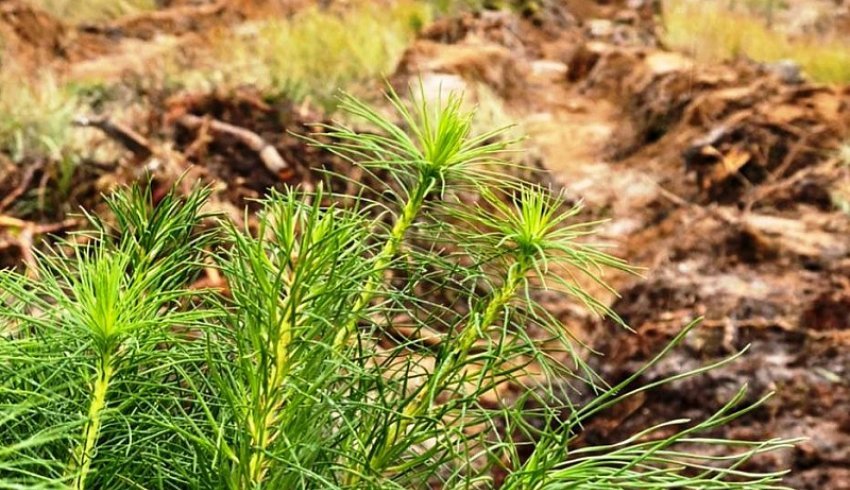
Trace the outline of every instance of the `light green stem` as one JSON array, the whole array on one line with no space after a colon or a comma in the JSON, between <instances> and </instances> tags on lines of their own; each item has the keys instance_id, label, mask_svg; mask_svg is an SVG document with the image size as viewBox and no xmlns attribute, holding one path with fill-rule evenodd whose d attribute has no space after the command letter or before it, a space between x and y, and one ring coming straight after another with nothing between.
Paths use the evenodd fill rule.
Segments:
<instances>
[{"instance_id":1,"label":"light green stem","mask_svg":"<svg viewBox=\"0 0 850 490\"><path fill-rule=\"evenodd\" d=\"M343 327L337 332L332 349L338 353L348 341L355 330L363 310L367 308L376 295L379 287L382 283L384 271L388 268L400 249L405 236L419 214L427 196L434 187L434 180L430 178L422 178L404 206L398 219L394 224L387 241L374 259L374 266L365 286L352 307L351 313ZM356 473L348 473L344 478L346 486L356 486L360 479L360 475Z\"/></svg>"},{"instance_id":2,"label":"light green stem","mask_svg":"<svg viewBox=\"0 0 850 490\"><path fill-rule=\"evenodd\" d=\"M280 323L280 332L272 347L275 353L275 358L267 377L264 391L260 396L254 419L250 419L249 428L251 435L253 451L249 463L249 474L250 482L245 488L260 488L265 479L269 469L266 451L278 436L275 429L279 420L279 412L285 401L282 386L289 367L289 351L292 335L289 326L288 314Z\"/></svg>"},{"instance_id":3,"label":"light green stem","mask_svg":"<svg viewBox=\"0 0 850 490\"><path fill-rule=\"evenodd\" d=\"M412 422L418 417L429 410L433 399L452 373L465 362L472 347L477 339L484 335L497 320L504 308L514 297L529 269L525 262L520 261L514 264L509 270L504 284L493 295L488 302L482 314L473 318L457 339L449 354L444 356L424 385L419 390L415 397L405 405L398 423L392 426L382 445L370 462L371 469L379 474L384 469L392 448L399 436L405 433Z\"/></svg>"},{"instance_id":4,"label":"light green stem","mask_svg":"<svg viewBox=\"0 0 850 490\"><path fill-rule=\"evenodd\" d=\"M103 420L103 413L106 407L106 399L111 380L114 373L111 358L108 354L102 356L96 373L92 391L87 421L82 433L82 445L77 447L74 452L73 459L68 468L75 472L72 488L76 490L85 490L87 476L90 472L96 446Z\"/></svg>"},{"instance_id":5,"label":"light green stem","mask_svg":"<svg viewBox=\"0 0 850 490\"><path fill-rule=\"evenodd\" d=\"M433 179L423 178L405 205L400 216L394 225L386 242L374 260L374 267L371 274L368 278L366 284L351 309L351 313L343 327L338 332L333 343L333 350L338 351L346 344L356 328L362 312L371 302L377 293L379 288L383 281L383 273L389 266L399 251L404 238L407 232L420 212L426 197L433 187Z\"/></svg>"}]
</instances>

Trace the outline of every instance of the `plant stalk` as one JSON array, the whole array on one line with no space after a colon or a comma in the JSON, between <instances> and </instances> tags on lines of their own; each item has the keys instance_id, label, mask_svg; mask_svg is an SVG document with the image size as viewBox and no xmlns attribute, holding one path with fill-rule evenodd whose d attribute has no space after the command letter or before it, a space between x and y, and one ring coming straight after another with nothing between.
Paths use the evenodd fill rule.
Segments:
<instances>
[{"instance_id":1,"label":"plant stalk","mask_svg":"<svg viewBox=\"0 0 850 490\"><path fill-rule=\"evenodd\" d=\"M82 446L78 446L74 452L73 459L69 466L71 470L79 469L74 478L72 486L73 490L84 490L87 477L90 472L97 441L99 437L103 419L103 413L106 408L106 399L112 377L114 373L111 356L105 353L101 358L95 377L88 414L88 420L82 432Z\"/></svg>"},{"instance_id":2,"label":"plant stalk","mask_svg":"<svg viewBox=\"0 0 850 490\"><path fill-rule=\"evenodd\" d=\"M374 267L363 289L351 309L351 314L345 324L338 332L334 340L333 350L338 351L346 344L351 335L355 330L360 317L360 313L369 305L376 295L379 287L383 281L382 276L400 250L404 237L423 207L426 197L434 187L434 178L421 178L414 192L403 208L400 216L395 223L386 242L380 251L375 257Z\"/></svg>"},{"instance_id":3,"label":"plant stalk","mask_svg":"<svg viewBox=\"0 0 850 490\"><path fill-rule=\"evenodd\" d=\"M291 316L287 313L279 323L279 331L269 350L275 353L274 361L270 366L270 370L264 382L264 391L260 396L253 418L249 419L249 430L251 438L252 453L249 461L248 472L249 481L245 488L260 488L267 475L269 468L266 454L269 447L277 437L274 431L279 419L278 415L285 401L282 388L283 382L289 367L289 351L293 333L289 327ZM290 312L289 305L284 305L284 312Z\"/></svg>"},{"instance_id":4,"label":"plant stalk","mask_svg":"<svg viewBox=\"0 0 850 490\"><path fill-rule=\"evenodd\" d=\"M491 296L481 316L477 316L466 326L449 353L435 368L434 373L420 389L414 398L403 408L401 417L398 423L392 426L382 445L370 462L371 469L379 473L385 466L391 450L399 436L405 433L415 418L427 412L439 389L454 371L465 362L472 347L477 339L485 334L496 322L500 313L513 298L530 269L525 261L518 261L509 268L504 285Z\"/></svg>"},{"instance_id":5,"label":"plant stalk","mask_svg":"<svg viewBox=\"0 0 850 490\"><path fill-rule=\"evenodd\" d=\"M371 303L377 293L378 287L382 282L383 272L390 264L400 250L404 237L423 207L426 197L434 187L434 179L422 177L419 182L414 192L404 206L401 215L395 223L386 242L375 258L375 266L365 286L352 307L351 314L345 324L336 335L333 346L334 352L339 352L348 341L355 330L360 317L360 313ZM346 486L355 486L362 478L356 473L348 473L344 478Z\"/></svg>"}]
</instances>

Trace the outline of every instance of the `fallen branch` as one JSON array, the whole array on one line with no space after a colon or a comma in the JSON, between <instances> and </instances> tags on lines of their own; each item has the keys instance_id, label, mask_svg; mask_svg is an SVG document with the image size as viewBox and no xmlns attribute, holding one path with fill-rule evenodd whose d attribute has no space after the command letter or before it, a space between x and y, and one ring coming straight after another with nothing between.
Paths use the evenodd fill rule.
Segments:
<instances>
[{"instance_id":1,"label":"fallen branch","mask_svg":"<svg viewBox=\"0 0 850 490\"><path fill-rule=\"evenodd\" d=\"M697 212L714 218L731 226L738 226L741 222L741 218L730 214L721 209L713 207L704 207L687 200L663 187L662 185L645 175L645 179L656 187L660 195L679 207L683 207L691 209Z\"/></svg>"},{"instance_id":2,"label":"fallen branch","mask_svg":"<svg viewBox=\"0 0 850 490\"><path fill-rule=\"evenodd\" d=\"M114 122L105 117L91 118L84 116L78 116L72 121L73 125L80 127L91 127L99 129L107 135L121 144L142 160L150 157L155 153L149 140L132 129L120 123Z\"/></svg>"},{"instance_id":3,"label":"fallen branch","mask_svg":"<svg viewBox=\"0 0 850 490\"><path fill-rule=\"evenodd\" d=\"M789 188L802 181L806 178L821 172L829 172L837 167L842 162L837 158L832 158L821 164L809 166L798 171L786 178L779 180L773 176L781 174L775 173L770 177L766 183L755 188L745 196L745 202L744 211L748 212L760 201L772 195Z\"/></svg>"},{"instance_id":4,"label":"fallen branch","mask_svg":"<svg viewBox=\"0 0 850 490\"><path fill-rule=\"evenodd\" d=\"M207 124L209 132L227 135L236 139L250 149L256 152L267 169L273 173L280 176L291 172L291 168L274 147L256 133L247 129L217 120L184 113L176 119L177 123L189 129L196 130L203 129Z\"/></svg>"},{"instance_id":5,"label":"fallen branch","mask_svg":"<svg viewBox=\"0 0 850 490\"><path fill-rule=\"evenodd\" d=\"M34 234L39 234L52 233L78 225L78 220L74 219L67 219L60 222L40 224L5 215L0 215L0 227L6 227L22 229L28 229L32 230Z\"/></svg>"},{"instance_id":6,"label":"fallen branch","mask_svg":"<svg viewBox=\"0 0 850 490\"><path fill-rule=\"evenodd\" d=\"M57 223L51 223L41 224L35 223L10 216L0 215L0 227L17 228L19 231L16 236L5 241L4 245L15 246L20 250L22 261L26 264L28 276L35 278L37 275L37 262L33 253L34 243L34 237L41 234L52 233L78 225L78 221L74 219L67 219Z\"/></svg>"},{"instance_id":7,"label":"fallen branch","mask_svg":"<svg viewBox=\"0 0 850 490\"><path fill-rule=\"evenodd\" d=\"M36 171L40 170L43 166L43 162L41 161L29 166L23 175L19 184L5 197L0 202L0 212L4 211L15 202L14 201L27 191Z\"/></svg>"}]
</instances>

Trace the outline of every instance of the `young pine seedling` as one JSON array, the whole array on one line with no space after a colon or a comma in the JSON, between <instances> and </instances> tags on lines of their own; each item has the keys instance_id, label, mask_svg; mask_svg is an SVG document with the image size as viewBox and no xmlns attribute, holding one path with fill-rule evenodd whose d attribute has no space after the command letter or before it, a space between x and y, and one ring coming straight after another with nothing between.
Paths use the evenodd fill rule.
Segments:
<instances>
[{"instance_id":1,"label":"young pine seedling","mask_svg":"<svg viewBox=\"0 0 850 490\"><path fill-rule=\"evenodd\" d=\"M632 270L587 241L595 229L558 193L511 177L511 165L500 160L511 144L496 131L476 136L458 95L431 107L420 93L410 105L391 90L387 98L396 121L351 96L343 96L340 107L376 128L373 134L330 125L318 144L370 172L387 176L386 186L353 196L293 189L268 194L252 228L244 230L202 214L206 190L181 198L172 193L154 206L147 192L123 191L109 199L115 225L91 216L94 232L39 255L36 281L9 270L0 276L3 324L0 356L0 488L254 489L462 489L780 488L782 472L752 472L745 465L754 455L788 446L792 441L738 441L713 439L703 434L759 406L742 404L743 390L707 420L669 420L608 447L581 446L578 436L596 414L656 386L701 374L733 359L640 386L641 375L684 338L690 326L641 370L616 386L608 386L584 364L583 350L567 329L537 302L539 290L558 292L603 315L617 316L581 286L593 282L603 286L604 269ZM227 282L223 291L194 291L188 287L211 260Z\"/></svg>"}]
</instances>

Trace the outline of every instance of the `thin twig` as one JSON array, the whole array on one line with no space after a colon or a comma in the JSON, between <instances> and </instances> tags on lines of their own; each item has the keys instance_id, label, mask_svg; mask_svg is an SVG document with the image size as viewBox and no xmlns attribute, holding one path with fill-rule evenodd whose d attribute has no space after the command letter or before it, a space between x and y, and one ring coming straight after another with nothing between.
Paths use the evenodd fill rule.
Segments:
<instances>
[{"instance_id":1,"label":"thin twig","mask_svg":"<svg viewBox=\"0 0 850 490\"><path fill-rule=\"evenodd\" d=\"M0 215L0 227L9 227L23 229L32 229L35 234L39 234L54 233L74 226L78 224L78 220L71 218L58 222L41 224L28 221L6 215Z\"/></svg>"},{"instance_id":2,"label":"thin twig","mask_svg":"<svg viewBox=\"0 0 850 490\"><path fill-rule=\"evenodd\" d=\"M16 228L20 230L17 236L7 241L10 244L14 244L20 251L22 261L27 265L27 275L34 278L37 277L37 263L33 252L35 236L43 234L52 233L78 225L78 221L74 219L67 219L60 222L40 224L5 215L0 215L0 227Z\"/></svg>"},{"instance_id":3,"label":"thin twig","mask_svg":"<svg viewBox=\"0 0 850 490\"><path fill-rule=\"evenodd\" d=\"M662 197L664 197L675 204L681 207L686 207L708 215L730 225L736 226L741 223L741 218L728 215L713 207L705 207L689 201L666 189L657 182L647 176L643 176L650 182L655 185Z\"/></svg>"},{"instance_id":4,"label":"thin twig","mask_svg":"<svg viewBox=\"0 0 850 490\"><path fill-rule=\"evenodd\" d=\"M0 203L0 212L5 211L10 206L24 193L27 191L36 171L40 170L43 166L43 161L39 161L29 166L22 176L21 181Z\"/></svg>"},{"instance_id":5,"label":"thin twig","mask_svg":"<svg viewBox=\"0 0 850 490\"><path fill-rule=\"evenodd\" d=\"M107 135L121 144L141 159L146 159L153 155L155 152L149 140L131 128L118 122L112 121L105 117L92 118L84 116L78 116L73 121L73 125L81 127L93 127L99 129Z\"/></svg>"}]
</instances>

